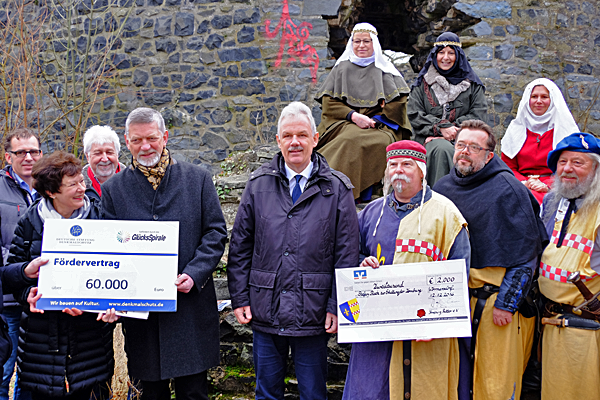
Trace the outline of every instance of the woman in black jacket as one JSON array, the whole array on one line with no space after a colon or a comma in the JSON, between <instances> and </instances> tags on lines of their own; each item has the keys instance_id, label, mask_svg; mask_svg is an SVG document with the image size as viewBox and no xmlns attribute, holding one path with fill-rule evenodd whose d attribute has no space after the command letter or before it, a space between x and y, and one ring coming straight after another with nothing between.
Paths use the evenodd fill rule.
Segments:
<instances>
[{"instance_id":1,"label":"woman in black jacket","mask_svg":"<svg viewBox=\"0 0 600 400\"><path fill-rule=\"evenodd\" d=\"M112 341L112 322L116 319L114 309L97 316L74 308L61 311L43 311L36 308L36 303L42 295L37 291L37 279L34 284L17 293L15 297L24 304L29 304L22 317L18 351L19 387L31 391L34 400L64 398L73 400L108 397L110 380L113 374L114 365ZM74 155L60 151L43 158L34 165L32 172L34 180L33 186L42 198L31 206L18 223L8 258L9 267L38 268L48 261L39 259L45 219L51 218L78 219L99 219L99 211L95 199L90 200L86 195L81 163Z\"/></svg>"}]
</instances>

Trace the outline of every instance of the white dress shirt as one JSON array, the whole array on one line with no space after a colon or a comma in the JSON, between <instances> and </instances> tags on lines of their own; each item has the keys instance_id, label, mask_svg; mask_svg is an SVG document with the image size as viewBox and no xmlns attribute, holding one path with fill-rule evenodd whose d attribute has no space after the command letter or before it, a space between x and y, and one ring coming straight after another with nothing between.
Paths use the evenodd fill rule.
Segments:
<instances>
[{"instance_id":1,"label":"white dress shirt","mask_svg":"<svg viewBox=\"0 0 600 400\"><path fill-rule=\"evenodd\" d=\"M302 177L299 182L301 191L304 192L304 189L307 183L313 168L313 163L311 160L308 165L300 174ZM291 169L285 163L286 176L289 182L290 197L291 196L296 185L296 181L295 176L299 174Z\"/></svg>"}]
</instances>

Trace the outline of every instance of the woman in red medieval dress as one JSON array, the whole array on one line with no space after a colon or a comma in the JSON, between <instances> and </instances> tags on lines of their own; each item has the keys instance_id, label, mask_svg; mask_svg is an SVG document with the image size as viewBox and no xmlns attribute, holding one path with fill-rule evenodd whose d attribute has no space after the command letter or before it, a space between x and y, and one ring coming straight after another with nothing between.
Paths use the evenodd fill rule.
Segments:
<instances>
[{"instance_id":1,"label":"woman in red medieval dress","mask_svg":"<svg viewBox=\"0 0 600 400\"><path fill-rule=\"evenodd\" d=\"M540 204L553 183L552 171L547 167L547 157L549 152L555 148L557 143L570 134L580 131L570 111L558 86L551 80L544 78L540 78L529 83L525 89L518 108L517 116L510 124L502 140L502 160L510 167L514 174L533 194Z\"/></svg>"}]
</instances>

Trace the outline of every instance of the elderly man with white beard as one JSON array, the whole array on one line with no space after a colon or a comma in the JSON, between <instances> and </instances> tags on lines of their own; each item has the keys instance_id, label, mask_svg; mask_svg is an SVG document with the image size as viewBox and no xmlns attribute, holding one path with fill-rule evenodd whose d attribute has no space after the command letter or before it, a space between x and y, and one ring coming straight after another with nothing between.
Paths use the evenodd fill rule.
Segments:
<instances>
[{"instance_id":1,"label":"elderly man with white beard","mask_svg":"<svg viewBox=\"0 0 600 400\"><path fill-rule=\"evenodd\" d=\"M455 166L450 173L437 182L434 189L454 202L469 224L471 251L471 266L469 280L472 316L472 336L469 356L472 361L472 395L474 400L501 399L520 399L522 376L531 352L535 321L534 312L522 305L529 291L536 266L547 238L543 225L539 217L539 204L528 189L516 179L512 172L494 152L496 140L490 127L480 120L467 120L462 123L456 137L454 160Z\"/></svg>"},{"instance_id":2,"label":"elderly man with white beard","mask_svg":"<svg viewBox=\"0 0 600 400\"><path fill-rule=\"evenodd\" d=\"M83 145L88 164L84 166L82 173L87 188L92 188L101 196L102 194L101 185L114 175L126 167L119 162L120 142L116 133L110 126L101 126L97 125L89 128L85 133L83 139Z\"/></svg>"},{"instance_id":3,"label":"elderly man with white beard","mask_svg":"<svg viewBox=\"0 0 600 400\"><path fill-rule=\"evenodd\" d=\"M361 267L384 268L388 265L454 259L465 259L468 270L470 255L470 246L465 220L454 204L445 197L432 191L426 183L426 149L417 142L405 140L393 143L387 147L387 165L384 178L384 197L370 203L359 215ZM428 399L441 400L458 399L459 367L459 341L455 338L444 339L367 343L357 343L353 345L343 398L347 400ZM387 195L391 186L394 191Z\"/></svg>"},{"instance_id":4,"label":"elderly man with white beard","mask_svg":"<svg viewBox=\"0 0 600 400\"><path fill-rule=\"evenodd\" d=\"M548 166L555 174L553 189L544 199L542 219L551 239L542 256L539 283L541 292L547 299L544 322L542 369L542 396L543 400L564 399L600 399L600 304L594 300L581 310L575 308L588 299L590 292L594 294L600 292L600 236L598 232L600 225L600 147L595 137L586 133L575 133L564 138L548 156Z\"/></svg>"}]
</instances>

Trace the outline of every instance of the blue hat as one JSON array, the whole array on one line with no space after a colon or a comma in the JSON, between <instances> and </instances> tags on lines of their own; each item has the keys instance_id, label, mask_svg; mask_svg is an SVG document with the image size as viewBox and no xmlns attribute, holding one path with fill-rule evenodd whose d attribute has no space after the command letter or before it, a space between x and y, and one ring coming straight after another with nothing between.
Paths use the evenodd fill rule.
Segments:
<instances>
[{"instance_id":1,"label":"blue hat","mask_svg":"<svg viewBox=\"0 0 600 400\"><path fill-rule=\"evenodd\" d=\"M560 154L564 151L571 151L589 153L594 153L600 155L600 140L597 139L592 135L588 133L573 133L560 141L557 145L555 149L548 154L547 163L552 172L556 172L557 164Z\"/></svg>"}]
</instances>

